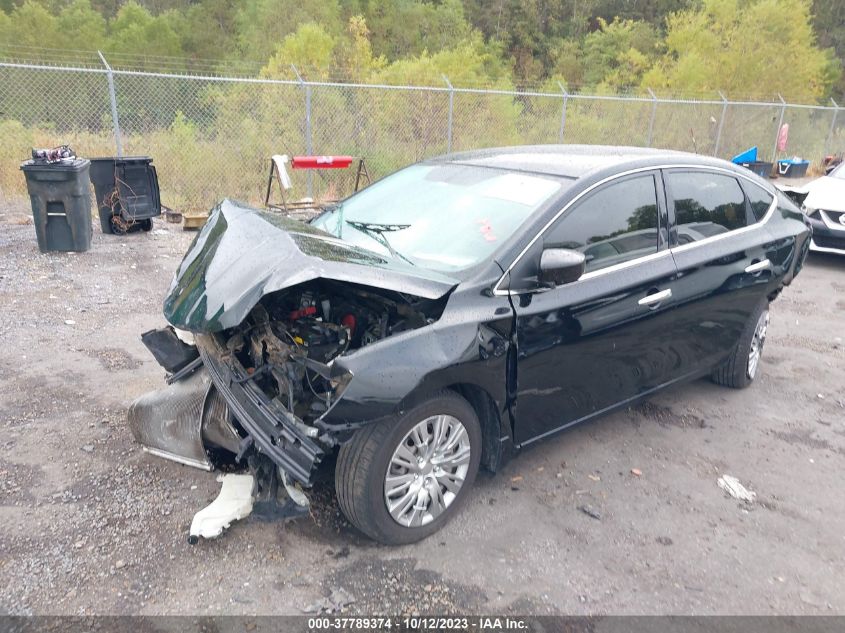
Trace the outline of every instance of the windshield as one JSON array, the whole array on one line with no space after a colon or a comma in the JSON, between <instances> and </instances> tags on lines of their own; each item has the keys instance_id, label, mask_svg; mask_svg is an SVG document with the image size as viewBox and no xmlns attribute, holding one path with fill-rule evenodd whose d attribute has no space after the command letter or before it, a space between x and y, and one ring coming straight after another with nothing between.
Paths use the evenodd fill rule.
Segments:
<instances>
[{"instance_id":1,"label":"windshield","mask_svg":"<svg viewBox=\"0 0 845 633\"><path fill-rule=\"evenodd\" d=\"M401 259L413 265L445 272L466 269L489 257L537 209L563 189L567 181L555 177L510 172L498 169L452 164L414 165L390 175L344 201L338 206L315 219L312 224L346 241L390 257Z\"/></svg>"}]
</instances>

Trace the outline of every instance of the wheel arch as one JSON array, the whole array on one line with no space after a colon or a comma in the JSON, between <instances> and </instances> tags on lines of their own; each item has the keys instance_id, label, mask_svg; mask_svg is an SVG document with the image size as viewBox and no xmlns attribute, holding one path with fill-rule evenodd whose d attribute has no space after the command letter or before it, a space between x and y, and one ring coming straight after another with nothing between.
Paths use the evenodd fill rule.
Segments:
<instances>
[{"instance_id":1,"label":"wheel arch","mask_svg":"<svg viewBox=\"0 0 845 633\"><path fill-rule=\"evenodd\" d=\"M481 426L482 436L482 445L481 466L494 473L501 467L509 454L511 436L509 423L505 421L495 401L487 391L478 385L470 383L457 383L448 386L447 389L454 391L467 400L475 412Z\"/></svg>"},{"instance_id":2,"label":"wheel arch","mask_svg":"<svg viewBox=\"0 0 845 633\"><path fill-rule=\"evenodd\" d=\"M399 408L400 413L413 407L445 390L452 391L466 400L475 412L481 426L482 442L481 466L492 472L496 472L510 456L512 445L512 438L510 422L506 411L502 411L496 400L487 388L476 383L463 381L446 383L422 385L404 398Z\"/></svg>"}]
</instances>

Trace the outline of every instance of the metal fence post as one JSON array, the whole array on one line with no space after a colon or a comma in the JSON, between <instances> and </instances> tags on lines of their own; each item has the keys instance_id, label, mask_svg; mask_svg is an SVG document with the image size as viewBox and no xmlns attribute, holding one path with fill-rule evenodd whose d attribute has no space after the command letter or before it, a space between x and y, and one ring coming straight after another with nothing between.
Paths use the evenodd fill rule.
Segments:
<instances>
[{"instance_id":1,"label":"metal fence post","mask_svg":"<svg viewBox=\"0 0 845 633\"><path fill-rule=\"evenodd\" d=\"M776 162L778 148L777 146L781 128L782 128L785 116L786 103L782 96L778 93L778 97L781 103L781 109L779 121L778 126L776 132L772 156L772 163Z\"/></svg>"},{"instance_id":2,"label":"metal fence post","mask_svg":"<svg viewBox=\"0 0 845 633\"><path fill-rule=\"evenodd\" d=\"M295 65L291 63L291 67L305 93L304 131L306 150L307 155L313 155L311 111L312 86L304 81ZM310 170L306 170L306 180L307 196L313 199L313 172Z\"/></svg>"},{"instance_id":3,"label":"metal fence post","mask_svg":"<svg viewBox=\"0 0 845 633\"><path fill-rule=\"evenodd\" d=\"M448 78L443 73L442 77L448 88L449 99L448 116L447 139L447 153L451 153L452 149L453 129L453 105L454 89Z\"/></svg>"},{"instance_id":4,"label":"metal fence post","mask_svg":"<svg viewBox=\"0 0 845 633\"><path fill-rule=\"evenodd\" d=\"M111 111L113 122L116 149L118 157L123 157L123 151L117 106L115 86L112 69L101 52L98 50L98 54L107 71L107 79L109 91Z\"/></svg>"},{"instance_id":5,"label":"metal fence post","mask_svg":"<svg viewBox=\"0 0 845 633\"><path fill-rule=\"evenodd\" d=\"M824 155L827 156L830 148L830 144L832 140L835 129L838 113L839 107L836 101L831 97L831 101L834 107L833 114L830 127L829 132L825 141L824 148Z\"/></svg>"},{"instance_id":6,"label":"metal fence post","mask_svg":"<svg viewBox=\"0 0 845 633\"><path fill-rule=\"evenodd\" d=\"M648 131L647 146L650 147L652 146L653 136L653 129L656 115L657 99L655 94L651 88L647 88L647 90L652 99L652 108Z\"/></svg>"},{"instance_id":7,"label":"metal fence post","mask_svg":"<svg viewBox=\"0 0 845 633\"><path fill-rule=\"evenodd\" d=\"M565 126L566 122L566 114L568 97L568 93L562 83L559 81L557 81L563 95L563 99L562 106L560 127L559 134L559 143L563 144Z\"/></svg>"},{"instance_id":8,"label":"metal fence post","mask_svg":"<svg viewBox=\"0 0 845 633\"><path fill-rule=\"evenodd\" d=\"M718 156L721 142L721 138L728 105L728 101L725 95L719 90L718 93L723 102L720 119L718 124L714 150L714 156Z\"/></svg>"}]
</instances>

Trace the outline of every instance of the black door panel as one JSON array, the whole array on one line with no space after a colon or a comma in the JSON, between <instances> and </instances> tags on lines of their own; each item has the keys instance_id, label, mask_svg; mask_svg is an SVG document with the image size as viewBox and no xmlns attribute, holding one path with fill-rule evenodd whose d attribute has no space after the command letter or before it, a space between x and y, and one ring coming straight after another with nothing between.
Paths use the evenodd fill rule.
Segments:
<instances>
[{"instance_id":1,"label":"black door panel","mask_svg":"<svg viewBox=\"0 0 845 633\"><path fill-rule=\"evenodd\" d=\"M676 304L676 329L687 334L679 338L678 345L684 357L694 361L689 370L707 370L724 360L735 346L754 308L766 294L772 278L772 263L769 259L771 237L763 224L757 222L764 217L765 201L755 197L752 203L735 176L703 170L667 170L664 174L670 212L672 251L678 271L678 279L672 287Z\"/></svg>"},{"instance_id":2,"label":"black door panel","mask_svg":"<svg viewBox=\"0 0 845 633\"><path fill-rule=\"evenodd\" d=\"M676 309L677 329L688 334L678 341L685 357L693 360L695 367L702 369L714 366L728 355L736 344L753 309L766 294L772 278L772 272L766 250L769 236L764 227L760 226L746 231L734 232L710 243L678 248L672 251L678 271L678 278L673 287Z\"/></svg>"},{"instance_id":3,"label":"black door panel","mask_svg":"<svg viewBox=\"0 0 845 633\"><path fill-rule=\"evenodd\" d=\"M658 194L657 172L647 172L619 178L595 190L562 216L543 236L542 248L569 248L585 253L587 273L577 281L546 292L522 295L516 311L518 350L516 422L516 441L522 443L593 415L660 382L677 362L660 330L666 326L661 316L671 310L670 286L677 272L668 248L666 211Z\"/></svg>"},{"instance_id":4,"label":"black door panel","mask_svg":"<svg viewBox=\"0 0 845 633\"><path fill-rule=\"evenodd\" d=\"M653 388L675 372L680 363L678 354L665 334L672 321L672 297L651 307L639 303L656 289L669 289L676 273L672 257L665 251L656 256L623 269L585 278L575 283L533 296L528 305L517 307L517 335L519 343L516 440L521 443L598 413L611 406Z\"/></svg>"}]
</instances>

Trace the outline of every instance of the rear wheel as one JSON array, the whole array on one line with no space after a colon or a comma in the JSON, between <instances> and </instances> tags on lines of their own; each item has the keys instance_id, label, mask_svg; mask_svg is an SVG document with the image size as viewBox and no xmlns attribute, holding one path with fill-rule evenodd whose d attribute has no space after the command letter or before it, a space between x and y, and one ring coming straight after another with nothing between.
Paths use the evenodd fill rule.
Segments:
<instances>
[{"instance_id":1,"label":"rear wheel","mask_svg":"<svg viewBox=\"0 0 845 633\"><path fill-rule=\"evenodd\" d=\"M473 483L479 467L481 448L481 431L478 419L468 402L453 392L445 391L415 407L397 419L390 419L362 428L340 449L335 476L337 495L340 507L350 522L369 537L386 544L402 544L416 542L439 530L459 509Z\"/></svg>"},{"instance_id":2,"label":"rear wheel","mask_svg":"<svg viewBox=\"0 0 845 633\"><path fill-rule=\"evenodd\" d=\"M768 300L760 303L752 314L747 323L740 339L727 361L712 372L711 379L718 384L734 388L743 388L751 384L758 373L769 322Z\"/></svg>"}]
</instances>

